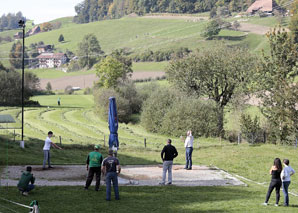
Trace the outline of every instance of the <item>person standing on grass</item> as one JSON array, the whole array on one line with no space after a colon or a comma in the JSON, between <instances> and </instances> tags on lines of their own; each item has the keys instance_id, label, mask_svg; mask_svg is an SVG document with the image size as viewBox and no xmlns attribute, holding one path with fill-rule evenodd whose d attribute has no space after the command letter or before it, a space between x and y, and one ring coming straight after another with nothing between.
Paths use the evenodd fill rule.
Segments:
<instances>
[{"instance_id":1,"label":"person standing on grass","mask_svg":"<svg viewBox=\"0 0 298 213\"><path fill-rule=\"evenodd\" d=\"M111 182L113 182L113 186L115 195L115 199L118 200L120 199L119 195L118 182L118 174L120 174L121 170L120 164L118 158L114 157L113 156L113 150L109 150L108 153L108 157L103 160L102 165L102 172L106 177L105 176L106 184L106 201L111 201Z\"/></svg>"},{"instance_id":2,"label":"person standing on grass","mask_svg":"<svg viewBox=\"0 0 298 213\"><path fill-rule=\"evenodd\" d=\"M187 131L187 136L184 142L184 146L186 151L185 157L186 155L186 163L184 169L189 170L193 169L192 168L192 160L193 144L194 138L193 138L191 130ZM183 138L181 135L181 139L183 140Z\"/></svg>"},{"instance_id":3,"label":"person standing on grass","mask_svg":"<svg viewBox=\"0 0 298 213\"><path fill-rule=\"evenodd\" d=\"M60 106L61 102L60 96L59 98L58 96L58 100L57 103L58 101L58 106Z\"/></svg>"},{"instance_id":4,"label":"person standing on grass","mask_svg":"<svg viewBox=\"0 0 298 213\"><path fill-rule=\"evenodd\" d=\"M167 170L168 172L168 185L172 184L172 171L173 159L177 157L178 155L178 153L175 147L171 145L171 139L168 139L167 141L167 145L165 146L164 147L161 153L161 157L163 162L163 168L162 183L161 181L160 185L165 185L166 176Z\"/></svg>"},{"instance_id":5,"label":"person standing on grass","mask_svg":"<svg viewBox=\"0 0 298 213\"><path fill-rule=\"evenodd\" d=\"M275 158L273 165L270 170L270 173L272 177L271 180L266 197L265 203L262 204L268 206L268 202L270 198L270 196L274 188L275 188L276 194L276 201L275 206L279 206L278 205L280 198L280 190L282 183L281 178L282 166L281 161L279 158Z\"/></svg>"},{"instance_id":6,"label":"person standing on grass","mask_svg":"<svg viewBox=\"0 0 298 213\"><path fill-rule=\"evenodd\" d=\"M89 186L90 186L94 176L94 172L96 175L96 180L95 191L97 191L99 190L101 174L101 166L103 159L102 155L103 154L99 153L99 146L97 145L94 146L94 151L89 153L86 161L86 165L88 173L88 175L84 189L85 188L87 191Z\"/></svg>"},{"instance_id":7,"label":"person standing on grass","mask_svg":"<svg viewBox=\"0 0 298 213\"><path fill-rule=\"evenodd\" d=\"M48 132L48 137L46 138L45 143L43 149L44 155L43 166L43 170L45 170L46 162L48 162L48 168L54 168L51 166L50 159L50 149L52 145L54 148L61 149L61 150L63 149L51 141L51 137L53 137L53 132L51 131Z\"/></svg>"},{"instance_id":8,"label":"person standing on grass","mask_svg":"<svg viewBox=\"0 0 298 213\"><path fill-rule=\"evenodd\" d=\"M32 173L31 175L32 168L33 167L29 166L27 167L26 168L26 172L23 172L23 173L20 180L19 181L17 186L19 190L22 195L27 196L30 191L34 189L35 176L34 178ZM32 182L31 183L31 184L28 183Z\"/></svg>"},{"instance_id":9,"label":"person standing on grass","mask_svg":"<svg viewBox=\"0 0 298 213\"><path fill-rule=\"evenodd\" d=\"M296 173L295 172L294 169L290 166L289 165L289 161L288 159L284 159L283 161L284 165L284 168L282 172L281 173L282 186L283 190L284 198L284 206L289 206L289 200L288 189L291 182L291 176Z\"/></svg>"}]
</instances>

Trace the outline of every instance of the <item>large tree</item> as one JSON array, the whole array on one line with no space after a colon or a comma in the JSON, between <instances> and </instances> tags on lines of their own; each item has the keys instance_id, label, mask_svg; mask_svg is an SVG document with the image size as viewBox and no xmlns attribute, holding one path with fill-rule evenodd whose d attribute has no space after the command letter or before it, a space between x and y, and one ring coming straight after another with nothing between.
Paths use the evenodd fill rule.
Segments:
<instances>
[{"instance_id":1,"label":"large tree","mask_svg":"<svg viewBox=\"0 0 298 213\"><path fill-rule=\"evenodd\" d=\"M288 135L298 133L298 112L297 107L298 101L298 85L294 82L298 75L298 69L297 65L298 57L298 45L290 35L289 33L279 29L279 30L274 29L273 31L267 34L270 46L270 52L269 56L264 53L257 70L257 76L256 80L259 92L259 97L262 99L263 107L262 111L276 131L279 142L286 142Z\"/></svg>"},{"instance_id":2,"label":"large tree","mask_svg":"<svg viewBox=\"0 0 298 213\"><path fill-rule=\"evenodd\" d=\"M13 44L9 55L10 64L15 68L18 69L22 68L22 55L23 47L20 41L17 41L19 42ZM28 55L26 51L26 47L25 46L24 63L26 66L28 63Z\"/></svg>"},{"instance_id":3,"label":"large tree","mask_svg":"<svg viewBox=\"0 0 298 213\"><path fill-rule=\"evenodd\" d=\"M289 26L290 29L294 38L295 43L298 43L298 0L295 0L292 5L291 8L292 8L291 11L291 20Z\"/></svg>"},{"instance_id":4,"label":"large tree","mask_svg":"<svg viewBox=\"0 0 298 213\"><path fill-rule=\"evenodd\" d=\"M104 53L101 49L100 45L95 35L93 34L86 34L83 39L78 45L78 54L80 66L83 67L91 68L97 61L98 57Z\"/></svg>"},{"instance_id":5,"label":"large tree","mask_svg":"<svg viewBox=\"0 0 298 213\"><path fill-rule=\"evenodd\" d=\"M246 91L246 86L250 83L252 74L253 74L252 69L254 65L252 56L244 49L227 47L219 44L218 47L211 50L200 51L185 58L172 61L166 70L167 77L170 83L189 94L193 94L199 97L204 97L215 100L219 109L218 124L218 135L223 134L223 118L224 108L229 102L234 94L239 89L243 89L242 93Z\"/></svg>"}]
</instances>

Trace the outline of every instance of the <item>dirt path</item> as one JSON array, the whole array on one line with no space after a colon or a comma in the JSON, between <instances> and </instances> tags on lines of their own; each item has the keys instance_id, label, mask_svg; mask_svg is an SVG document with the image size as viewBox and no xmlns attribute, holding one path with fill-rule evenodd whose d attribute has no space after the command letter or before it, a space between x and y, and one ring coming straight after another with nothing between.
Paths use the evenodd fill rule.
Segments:
<instances>
[{"instance_id":1,"label":"dirt path","mask_svg":"<svg viewBox=\"0 0 298 213\"><path fill-rule=\"evenodd\" d=\"M270 27L264 26L253 24L240 22L240 25L239 30L245 32L249 32L254 33L260 35L265 35L269 30L270 32Z\"/></svg>"},{"instance_id":2,"label":"dirt path","mask_svg":"<svg viewBox=\"0 0 298 213\"><path fill-rule=\"evenodd\" d=\"M64 77L53 79L41 79L40 81L40 85L42 89L45 89L48 82L50 82L53 90L64 90L66 86L70 85L74 87L78 87L82 88L93 87L93 85L94 81L98 80L98 79L95 74L87 74L89 75L71 76ZM164 72L156 71L152 71L150 72L134 72L132 76L133 81L134 80L139 79L145 79L150 77L152 78L161 77L165 75L165 73Z\"/></svg>"},{"instance_id":3,"label":"dirt path","mask_svg":"<svg viewBox=\"0 0 298 213\"><path fill-rule=\"evenodd\" d=\"M244 183L226 172L216 168L204 166L193 166L193 170L184 170L182 165L173 165L173 185L182 186L234 186L245 185ZM83 187L85 183L87 172L84 165L66 165L62 166L55 166L54 169L46 170L42 170L42 166L32 166L33 170L32 172L36 178L36 185L41 186L64 186L62 185L74 186L78 185ZM158 186L162 178L162 165L150 165L146 166L140 165L135 165L133 166L123 166L121 174L119 178L119 185L126 185L153 186ZM1 178L1 186L16 186L18 182L21 172L25 170L25 166L10 166L4 169ZM101 184L104 184L103 180Z\"/></svg>"}]
</instances>

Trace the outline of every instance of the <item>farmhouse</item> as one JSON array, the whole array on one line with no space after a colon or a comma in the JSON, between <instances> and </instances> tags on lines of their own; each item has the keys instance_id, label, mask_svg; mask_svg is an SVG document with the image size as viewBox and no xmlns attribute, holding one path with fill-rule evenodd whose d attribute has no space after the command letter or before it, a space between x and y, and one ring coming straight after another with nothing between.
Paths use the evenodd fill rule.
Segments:
<instances>
[{"instance_id":1,"label":"farmhouse","mask_svg":"<svg viewBox=\"0 0 298 213\"><path fill-rule=\"evenodd\" d=\"M53 45L39 45L41 46L37 46L37 50L39 54L52 51L53 49Z\"/></svg>"},{"instance_id":2,"label":"farmhouse","mask_svg":"<svg viewBox=\"0 0 298 213\"><path fill-rule=\"evenodd\" d=\"M63 53L42 53L37 57L39 66L39 68L52 68L59 67L67 62L67 56Z\"/></svg>"},{"instance_id":3,"label":"farmhouse","mask_svg":"<svg viewBox=\"0 0 298 213\"><path fill-rule=\"evenodd\" d=\"M41 30L39 26L36 26L34 27L28 31L26 32L26 36L31 36L40 32L41 32Z\"/></svg>"},{"instance_id":4,"label":"farmhouse","mask_svg":"<svg viewBox=\"0 0 298 213\"><path fill-rule=\"evenodd\" d=\"M254 14L260 11L261 12L267 13L268 14L272 14L273 10L273 7L276 6L276 2L275 4L274 0L256 0L247 10L246 12L252 14Z\"/></svg>"}]
</instances>

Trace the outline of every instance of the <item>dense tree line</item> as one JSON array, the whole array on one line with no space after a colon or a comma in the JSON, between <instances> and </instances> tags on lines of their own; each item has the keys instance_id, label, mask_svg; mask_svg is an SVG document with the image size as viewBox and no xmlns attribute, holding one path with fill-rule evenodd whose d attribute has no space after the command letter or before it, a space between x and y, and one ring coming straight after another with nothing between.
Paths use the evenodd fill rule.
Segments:
<instances>
[{"instance_id":1,"label":"dense tree line","mask_svg":"<svg viewBox=\"0 0 298 213\"><path fill-rule=\"evenodd\" d=\"M23 16L21 12L19 12L15 14L11 13L6 14L8 15L3 14L0 19L0 31L2 31L8 29L15 29L19 28L18 22L20 21L18 20L22 20L26 21L26 18Z\"/></svg>"},{"instance_id":2,"label":"dense tree line","mask_svg":"<svg viewBox=\"0 0 298 213\"><path fill-rule=\"evenodd\" d=\"M86 23L106 19L115 18L119 18L123 16L131 13L135 13L141 15L148 13L197 13L202 12L209 11L213 8L220 7L224 7L228 8L230 12L237 11L242 11L247 9L254 1L254 0L197 0L99 0L101 1L93 0L85 0L75 6L75 10L77 14L74 18L75 23Z\"/></svg>"}]
</instances>

